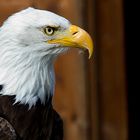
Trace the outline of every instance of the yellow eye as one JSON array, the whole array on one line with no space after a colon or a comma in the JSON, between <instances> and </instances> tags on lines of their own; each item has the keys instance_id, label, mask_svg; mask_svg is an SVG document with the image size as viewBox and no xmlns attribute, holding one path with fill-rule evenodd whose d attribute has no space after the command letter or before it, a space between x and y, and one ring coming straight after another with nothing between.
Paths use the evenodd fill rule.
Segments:
<instances>
[{"instance_id":1,"label":"yellow eye","mask_svg":"<svg viewBox=\"0 0 140 140\"><path fill-rule=\"evenodd\" d=\"M44 31L45 31L46 34L50 36L54 34L55 28L51 27L46 27Z\"/></svg>"}]
</instances>

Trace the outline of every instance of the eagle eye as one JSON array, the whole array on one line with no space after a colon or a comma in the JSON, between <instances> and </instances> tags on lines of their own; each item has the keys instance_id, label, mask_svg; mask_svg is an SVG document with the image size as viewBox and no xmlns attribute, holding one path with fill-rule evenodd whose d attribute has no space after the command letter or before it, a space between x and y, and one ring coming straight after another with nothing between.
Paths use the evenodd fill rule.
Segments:
<instances>
[{"instance_id":1,"label":"eagle eye","mask_svg":"<svg viewBox=\"0 0 140 140\"><path fill-rule=\"evenodd\" d=\"M55 28L53 27L46 27L44 30L45 33L50 36L54 34L55 30Z\"/></svg>"}]
</instances>

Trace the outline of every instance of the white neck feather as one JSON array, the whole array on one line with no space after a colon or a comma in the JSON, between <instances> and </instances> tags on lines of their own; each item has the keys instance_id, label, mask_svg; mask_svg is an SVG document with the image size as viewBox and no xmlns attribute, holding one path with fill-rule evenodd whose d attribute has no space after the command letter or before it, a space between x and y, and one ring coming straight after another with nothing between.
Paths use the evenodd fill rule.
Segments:
<instances>
[{"instance_id":1,"label":"white neck feather","mask_svg":"<svg viewBox=\"0 0 140 140\"><path fill-rule=\"evenodd\" d=\"M54 36L48 36L43 33L40 29L49 25L55 26L62 27L61 30L64 30L70 27L70 22L64 18L50 12L46 11L39 10L31 8L29 8L17 13L10 17L8 19L3 25L0 29L0 85L3 85L3 89L0 91L0 95L15 95L15 103L29 104L29 108L36 104L36 103L39 98L44 105L46 98L50 98L54 92L54 81L53 62L56 56L67 50L67 48L58 48L59 44L48 44L47 41L54 38Z\"/></svg>"},{"instance_id":2,"label":"white neck feather","mask_svg":"<svg viewBox=\"0 0 140 140\"><path fill-rule=\"evenodd\" d=\"M21 48L15 44L10 43L10 44L2 42L4 43L2 44L1 42L0 47L0 85L3 85L3 89L0 93L2 95L15 95L15 103L19 102L20 103L25 104L29 104L29 108L30 108L34 105L35 105L38 99L44 104L46 100L46 98L48 98L53 95L54 83L54 79L53 64L54 56L52 55L47 54L47 55L42 51L39 56L35 51L31 53L29 49L30 47ZM4 45L3 44L6 44L6 46ZM11 47L9 46L14 45Z\"/></svg>"}]
</instances>

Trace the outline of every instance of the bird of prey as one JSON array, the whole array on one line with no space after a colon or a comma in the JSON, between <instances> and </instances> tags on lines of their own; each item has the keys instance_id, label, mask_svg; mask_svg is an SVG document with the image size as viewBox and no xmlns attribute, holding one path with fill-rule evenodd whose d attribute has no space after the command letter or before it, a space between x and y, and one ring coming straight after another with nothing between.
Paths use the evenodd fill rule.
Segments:
<instances>
[{"instance_id":1,"label":"bird of prey","mask_svg":"<svg viewBox=\"0 0 140 140\"><path fill-rule=\"evenodd\" d=\"M58 15L48 11L31 8L30 7L14 14L8 18L0 28L0 140L62 140L63 134L62 125L62 121L59 115L54 111L51 103L54 92L55 79L54 72L53 64L58 55L67 51L68 48L77 47L83 49L87 49L89 53L89 57L91 57L93 50L93 43L91 38L88 33L79 27L71 24L68 20Z\"/></svg>"}]
</instances>

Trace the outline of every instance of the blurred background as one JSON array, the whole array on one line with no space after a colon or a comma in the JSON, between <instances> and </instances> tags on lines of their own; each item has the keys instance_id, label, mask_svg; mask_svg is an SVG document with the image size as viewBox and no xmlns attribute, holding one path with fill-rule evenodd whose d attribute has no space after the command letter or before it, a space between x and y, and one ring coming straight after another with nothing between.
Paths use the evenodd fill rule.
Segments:
<instances>
[{"instance_id":1,"label":"blurred background","mask_svg":"<svg viewBox=\"0 0 140 140\"><path fill-rule=\"evenodd\" d=\"M125 18L125 2L122 0L9 0L0 0L0 24L2 25L3 21L11 14L31 6L40 9L49 10L65 17L75 24L83 28L89 32L93 39L95 45L93 57L89 60L87 53L80 53L76 48L59 57L55 64L56 80L56 84L55 95L53 101L54 108L57 110L62 117L64 122L64 140L128 140L131 136L130 131L131 117L130 119L129 108L128 88L127 65L126 33Z\"/></svg>"}]
</instances>

